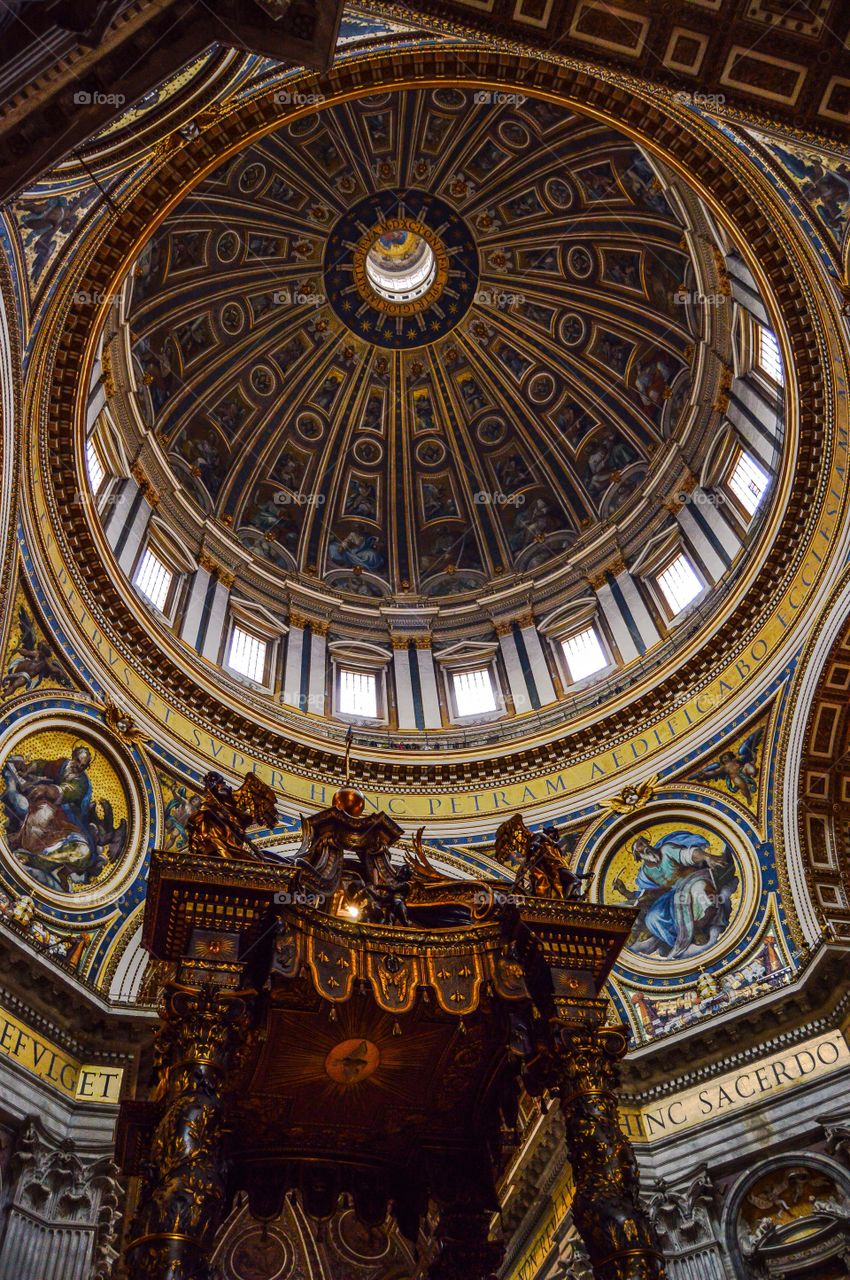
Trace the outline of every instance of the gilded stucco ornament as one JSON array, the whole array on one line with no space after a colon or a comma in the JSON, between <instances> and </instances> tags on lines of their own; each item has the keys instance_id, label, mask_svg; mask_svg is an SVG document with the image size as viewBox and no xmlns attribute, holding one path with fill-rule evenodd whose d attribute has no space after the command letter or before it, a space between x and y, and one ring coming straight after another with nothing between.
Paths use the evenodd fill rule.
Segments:
<instances>
[{"instance_id":1,"label":"gilded stucco ornament","mask_svg":"<svg viewBox=\"0 0 850 1280\"><path fill-rule=\"evenodd\" d=\"M138 744L147 740L147 735L136 724L132 716L107 697L104 706L104 717L107 725L112 732L124 742L130 745Z\"/></svg>"},{"instance_id":2,"label":"gilded stucco ornament","mask_svg":"<svg viewBox=\"0 0 850 1280\"><path fill-rule=\"evenodd\" d=\"M653 798L658 780L658 775L653 775L637 785L628 785L617 795L603 801L603 808L620 814L629 813L645 805Z\"/></svg>"}]
</instances>

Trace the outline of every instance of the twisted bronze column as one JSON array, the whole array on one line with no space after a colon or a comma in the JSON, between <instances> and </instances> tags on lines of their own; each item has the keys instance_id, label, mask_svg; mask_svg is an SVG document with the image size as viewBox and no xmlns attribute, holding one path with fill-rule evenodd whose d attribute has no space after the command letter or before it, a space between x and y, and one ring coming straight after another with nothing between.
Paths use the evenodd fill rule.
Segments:
<instances>
[{"instance_id":1,"label":"twisted bronze column","mask_svg":"<svg viewBox=\"0 0 850 1280\"><path fill-rule=\"evenodd\" d=\"M440 1249L427 1270L429 1280L494 1280L504 1257L505 1250L503 1242L490 1240L490 1226L499 1204L493 1181L493 1172L489 1151L483 1146L443 1154L439 1160L430 1159L428 1183L430 1196L438 1207L439 1214L435 1235Z\"/></svg>"},{"instance_id":2,"label":"twisted bronze column","mask_svg":"<svg viewBox=\"0 0 850 1280\"><path fill-rule=\"evenodd\" d=\"M428 1280L490 1280L495 1277L504 1256L504 1245L489 1240L489 1230L493 1212L476 1203L458 1200L441 1209L437 1233L440 1243L440 1251L428 1270Z\"/></svg>"},{"instance_id":3,"label":"twisted bronze column","mask_svg":"<svg viewBox=\"0 0 850 1280\"><path fill-rule=\"evenodd\" d=\"M665 1280L663 1260L639 1197L638 1173L632 1146L620 1127L616 1093L619 1061L627 1050L626 1034L617 1028L574 1025L554 1018L550 1023L554 1055L555 1076L566 1130L566 1142L576 1188L572 1207L573 1221L583 1240L593 1267L595 1280Z\"/></svg>"},{"instance_id":4,"label":"twisted bronze column","mask_svg":"<svg viewBox=\"0 0 850 1280\"><path fill-rule=\"evenodd\" d=\"M193 989L170 984L165 990L161 1025L155 1041L156 1075L153 1097L162 1107L145 1164L141 1193L126 1257L129 1280L207 1280L214 1237L226 1209L226 1172L222 1149L222 1094L233 1051L242 1041L249 1011L245 993L222 990L210 985Z\"/></svg>"}]
</instances>

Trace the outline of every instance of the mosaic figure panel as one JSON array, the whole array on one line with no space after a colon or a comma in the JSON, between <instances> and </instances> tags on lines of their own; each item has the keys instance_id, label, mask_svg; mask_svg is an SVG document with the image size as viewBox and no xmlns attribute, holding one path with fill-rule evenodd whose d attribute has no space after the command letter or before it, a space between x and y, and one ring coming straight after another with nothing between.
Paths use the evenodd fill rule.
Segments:
<instances>
[{"instance_id":1,"label":"mosaic figure panel","mask_svg":"<svg viewBox=\"0 0 850 1280\"><path fill-rule=\"evenodd\" d=\"M4 754L2 766L3 794L2 835L7 854L34 884L63 895L73 895L105 884L120 866L129 848L132 804L130 791L114 760L85 733L52 727L34 729Z\"/></svg>"}]
</instances>

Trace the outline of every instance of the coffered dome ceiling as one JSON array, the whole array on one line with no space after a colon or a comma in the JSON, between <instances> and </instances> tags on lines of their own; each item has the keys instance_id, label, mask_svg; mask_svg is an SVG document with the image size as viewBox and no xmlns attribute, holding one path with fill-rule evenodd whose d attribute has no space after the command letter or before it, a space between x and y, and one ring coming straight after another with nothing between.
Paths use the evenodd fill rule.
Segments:
<instances>
[{"instance_id":1,"label":"coffered dome ceiling","mask_svg":"<svg viewBox=\"0 0 850 1280\"><path fill-rule=\"evenodd\" d=\"M308 112L220 166L177 206L147 245L136 267L129 317L136 406L157 441L171 480L163 489L190 496L197 516L217 516L266 573L297 575L359 597L428 596L447 606L493 582L563 573L607 527L619 526L620 543L638 541L676 475L668 460L681 450L693 467L704 447L720 360L729 359L729 308L715 307L712 325L714 356L699 361L703 395L694 384L695 344L704 327L692 298L722 297L704 211L695 196L622 134L542 100L442 87L388 92Z\"/></svg>"}]
</instances>

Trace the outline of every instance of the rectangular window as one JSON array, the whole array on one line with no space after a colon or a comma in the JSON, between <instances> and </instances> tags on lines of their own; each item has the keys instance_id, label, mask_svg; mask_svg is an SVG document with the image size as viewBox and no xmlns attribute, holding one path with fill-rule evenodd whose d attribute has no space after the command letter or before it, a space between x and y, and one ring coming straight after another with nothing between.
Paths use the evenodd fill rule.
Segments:
<instances>
[{"instance_id":1,"label":"rectangular window","mask_svg":"<svg viewBox=\"0 0 850 1280\"><path fill-rule=\"evenodd\" d=\"M376 719L378 715L377 700L377 678L375 674L346 668L340 668L339 679L339 709L341 714L365 718Z\"/></svg>"},{"instance_id":2,"label":"rectangular window","mask_svg":"<svg viewBox=\"0 0 850 1280\"><path fill-rule=\"evenodd\" d=\"M760 369L769 378L778 385L783 385L784 381L783 368L779 345L775 335L770 329L760 325L758 341L758 364Z\"/></svg>"},{"instance_id":3,"label":"rectangular window","mask_svg":"<svg viewBox=\"0 0 850 1280\"><path fill-rule=\"evenodd\" d=\"M458 717L486 714L497 710L497 706L491 674L488 668L481 668L453 674L453 690Z\"/></svg>"},{"instance_id":4,"label":"rectangular window","mask_svg":"<svg viewBox=\"0 0 850 1280\"><path fill-rule=\"evenodd\" d=\"M703 588L690 560L681 552L658 577L658 584L671 611L674 616L679 613L700 594Z\"/></svg>"},{"instance_id":5,"label":"rectangular window","mask_svg":"<svg viewBox=\"0 0 850 1280\"><path fill-rule=\"evenodd\" d=\"M562 641L562 646L571 681L578 682L604 669L609 664L595 628L590 627Z\"/></svg>"},{"instance_id":6,"label":"rectangular window","mask_svg":"<svg viewBox=\"0 0 850 1280\"><path fill-rule=\"evenodd\" d=\"M747 451L742 449L738 453L727 482L729 488L749 516L753 515L757 509L768 486L769 477Z\"/></svg>"},{"instance_id":7,"label":"rectangular window","mask_svg":"<svg viewBox=\"0 0 850 1280\"><path fill-rule=\"evenodd\" d=\"M231 634L227 662L228 666L240 674L258 683L264 683L267 647L266 641L234 624Z\"/></svg>"},{"instance_id":8,"label":"rectangular window","mask_svg":"<svg viewBox=\"0 0 850 1280\"><path fill-rule=\"evenodd\" d=\"M160 611L164 612L174 578L174 574L159 558L151 548L147 547L144 552L134 579L134 584L139 592Z\"/></svg>"},{"instance_id":9,"label":"rectangular window","mask_svg":"<svg viewBox=\"0 0 850 1280\"><path fill-rule=\"evenodd\" d=\"M106 469L93 438L89 437L86 443L86 457L88 474L91 488L96 497L99 492L106 476Z\"/></svg>"}]
</instances>

